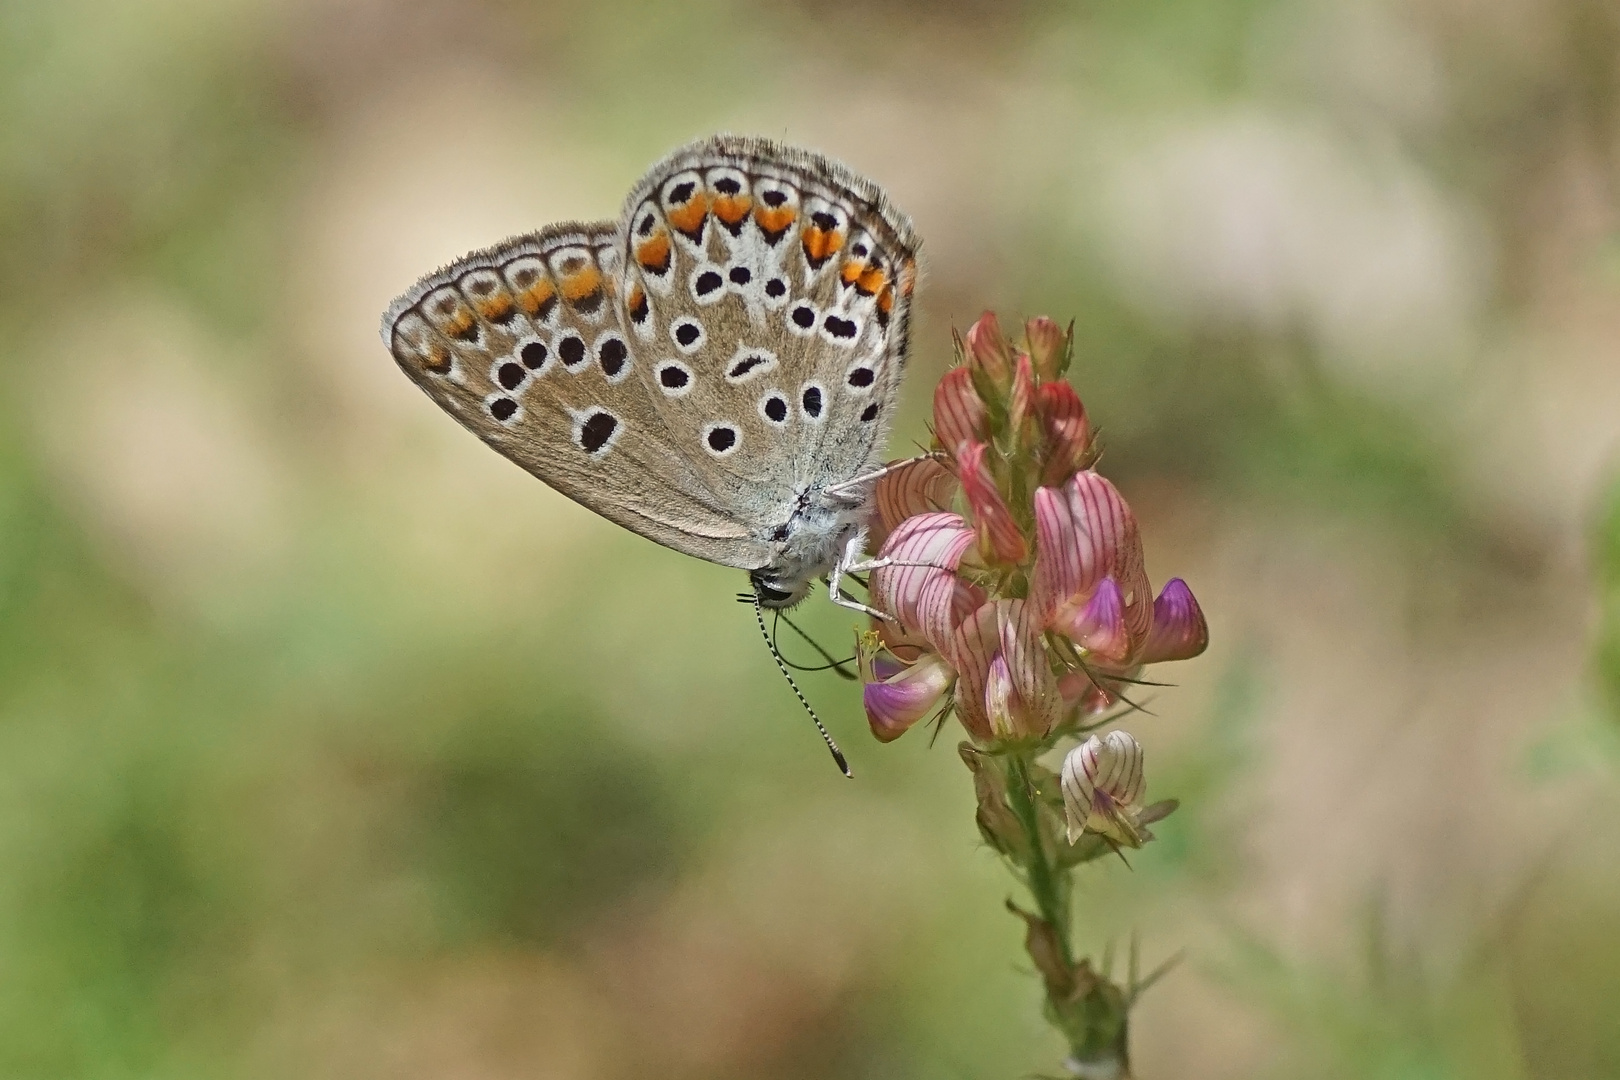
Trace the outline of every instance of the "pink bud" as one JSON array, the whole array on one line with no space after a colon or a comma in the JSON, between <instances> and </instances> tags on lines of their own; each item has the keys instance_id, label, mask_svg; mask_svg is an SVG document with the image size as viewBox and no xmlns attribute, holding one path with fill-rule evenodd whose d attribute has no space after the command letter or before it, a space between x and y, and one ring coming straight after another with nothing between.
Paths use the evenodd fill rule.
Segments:
<instances>
[{"instance_id":1,"label":"pink bud","mask_svg":"<svg viewBox=\"0 0 1620 1080\"><path fill-rule=\"evenodd\" d=\"M1039 316L1028 320L1025 327L1026 341L1035 372L1043 382L1054 380L1061 375L1068 352L1068 335L1051 317Z\"/></svg>"},{"instance_id":2,"label":"pink bud","mask_svg":"<svg viewBox=\"0 0 1620 1080\"><path fill-rule=\"evenodd\" d=\"M1014 433L1015 438L1022 440L1022 428L1032 409L1036 390L1030 357L1026 354L1019 354L1014 363L1014 373L1008 400L1008 430Z\"/></svg>"},{"instance_id":3,"label":"pink bud","mask_svg":"<svg viewBox=\"0 0 1620 1080\"><path fill-rule=\"evenodd\" d=\"M1071 385L1065 381L1045 382L1037 388L1034 409L1039 419L1045 442L1045 454L1041 482L1042 486L1053 487L1061 485L1078 471L1090 463L1092 456L1092 434L1083 404Z\"/></svg>"},{"instance_id":4,"label":"pink bud","mask_svg":"<svg viewBox=\"0 0 1620 1080\"><path fill-rule=\"evenodd\" d=\"M973 387L970 369L959 366L947 372L936 386L934 397L934 425L936 438L945 451L954 457L962 442L981 442L989 439L986 407Z\"/></svg>"},{"instance_id":5,"label":"pink bud","mask_svg":"<svg viewBox=\"0 0 1620 1080\"><path fill-rule=\"evenodd\" d=\"M987 310L968 330L965 336L966 358L969 365L978 368L998 386L1005 386L1011 372L1012 353L1009 345L1002 333L996 315Z\"/></svg>"},{"instance_id":6,"label":"pink bud","mask_svg":"<svg viewBox=\"0 0 1620 1080\"><path fill-rule=\"evenodd\" d=\"M1208 645L1208 629L1202 611L1189 587L1178 577L1167 582L1154 602L1152 626L1140 655L1140 662L1144 664L1185 659L1200 655Z\"/></svg>"},{"instance_id":7,"label":"pink bud","mask_svg":"<svg viewBox=\"0 0 1620 1080\"><path fill-rule=\"evenodd\" d=\"M891 665L874 663L874 675L885 676L879 681L869 681L863 689L863 701L873 735L883 742L892 741L930 713L940 702L954 680L954 674L938 654L928 653L909 666L890 672Z\"/></svg>"},{"instance_id":8,"label":"pink bud","mask_svg":"<svg viewBox=\"0 0 1620 1080\"><path fill-rule=\"evenodd\" d=\"M973 511L974 525L980 539L980 549L986 557L1009 563L1020 563L1028 557L1028 545L1009 508L996 486L985 461L988 448L983 442L964 443L957 454L958 476L965 496Z\"/></svg>"}]
</instances>

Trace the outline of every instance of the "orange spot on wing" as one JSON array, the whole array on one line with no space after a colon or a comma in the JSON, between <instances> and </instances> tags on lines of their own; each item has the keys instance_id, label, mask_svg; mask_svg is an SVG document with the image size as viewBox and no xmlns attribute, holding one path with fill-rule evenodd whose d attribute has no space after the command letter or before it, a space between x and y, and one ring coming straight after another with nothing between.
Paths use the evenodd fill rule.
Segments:
<instances>
[{"instance_id":1,"label":"orange spot on wing","mask_svg":"<svg viewBox=\"0 0 1620 1080\"><path fill-rule=\"evenodd\" d=\"M714 213L726 226L734 228L746 219L751 208L752 200L750 196L743 194L727 196L719 196L714 201Z\"/></svg>"},{"instance_id":2,"label":"orange spot on wing","mask_svg":"<svg viewBox=\"0 0 1620 1080\"><path fill-rule=\"evenodd\" d=\"M512 314L515 306L513 299L502 291L478 302L478 311L486 320L494 322L502 321Z\"/></svg>"},{"instance_id":3,"label":"orange spot on wing","mask_svg":"<svg viewBox=\"0 0 1620 1080\"><path fill-rule=\"evenodd\" d=\"M814 266L822 263L840 248L843 242L843 235L836 230L825 230L813 225L807 225L803 232L802 244L807 258Z\"/></svg>"},{"instance_id":4,"label":"orange spot on wing","mask_svg":"<svg viewBox=\"0 0 1620 1080\"><path fill-rule=\"evenodd\" d=\"M761 203L755 210L755 220L766 234L775 236L779 235L789 228L796 219L796 211L793 207L784 205L773 209Z\"/></svg>"},{"instance_id":5,"label":"orange spot on wing","mask_svg":"<svg viewBox=\"0 0 1620 1080\"><path fill-rule=\"evenodd\" d=\"M665 218L678 230L687 234L694 234L699 231L708 212L708 199L706 193L698 192L683 206L669 210Z\"/></svg>"},{"instance_id":6,"label":"orange spot on wing","mask_svg":"<svg viewBox=\"0 0 1620 1080\"><path fill-rule=\"evenodd\" d=\"M472 311L465 307L458 307L453 313L447 317L443 328L446 333L453 337L459 337L465 335L476 326L476 319Z\"/></svg>"},{"instance_id":7,"label":"orange spot on wing","mask_svg":"<svg viewBox=\"0 0 1620 1080\"><path fill-rule=\"evenodd\" d=\"M855 284L858 292L863 295L870 296L875 294L884 288L888 277L881 268L872 267L864 269Z\"/></svg>"},{"instance_id":8,"label":"orange spot on wing","mask_svg":"<svg viewBox=\"0 0 1620 1080\"><path fill-rule=\"evenodd\" d=\"M549 279L542 278L518 295L517 303L528 315L535 316L547 311L556 298L556 289Z\"/></svg>"},{"instance_id":9,"label":"orange spot on wing","mask_svg":"<svg viewBox=\"0 0 1620 1080\"><path fill-rule=\"evenodd\" d=\"M588 266L564 278L562 284L562 293L568 301L575 302L601 290L604 279L599 269L594 266Z\"/></svg>"},{"instance_id":10,"label":"orange spot on wing","mask_svg":"<svg viewBox=\"0 0 1620 1080\"><path fill-rule=\"evenodd\" d=\"M861 278L865 268L863 263L853 260L846 263L842 269L840 276L842 283L846 286L855 285Z\"/></svg>"},{"instance_id":11,"label":"orange spot on wing","mask_svg":"<svg viewBox=\"0 0 1620 1080\"><path fill-rule=\"evenodd\" d=\"M668 270L670 259L670 241L667 231L659 230L652 238L638 245L636 251L637 262L646 270L661 274Z\"/></svg>"},{"instance_id":12,"label":"orange spot on wing","mask_svg":"<svg viewBox=\"0 0 1620 1080\"><path fill-rule=\"evenodd\" d=\"M891 287L885 287L878 296L877 305L878 309L886 318L892 311L894 299L893 290Z\"/></svg>"},{"instance_id":13,"label":"orange spot on wing","mask_svg":"<svg viewBox=\"0 0 1620 1080\"><path fill-rule=\"evenodd\" d=\"M422 362L427 369L438 374L444 374L450 371L453 361L452 355L448 349L437 343L432 343L427 346Z\"/></svg>"}]
</instances>

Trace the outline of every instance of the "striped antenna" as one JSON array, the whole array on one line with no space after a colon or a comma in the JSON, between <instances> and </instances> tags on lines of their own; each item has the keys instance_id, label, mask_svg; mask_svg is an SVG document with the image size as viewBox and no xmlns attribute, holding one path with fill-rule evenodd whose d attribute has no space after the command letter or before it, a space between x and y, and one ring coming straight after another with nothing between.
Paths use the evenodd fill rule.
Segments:
<instances>
[{"instance_id":1,"label":"striped antenna","mask_svg":"<svg viewBox=\"0 0 1620 1080\"><path fill-rule=\"evenodd\" d=\"M852 772L843 754L797 685L772 641L764 620L760 596L757 590L752 596L752 605L761 634L779 670L814 723L839 768L846 777L852 778Z\"/></svg>"}]
</instances>

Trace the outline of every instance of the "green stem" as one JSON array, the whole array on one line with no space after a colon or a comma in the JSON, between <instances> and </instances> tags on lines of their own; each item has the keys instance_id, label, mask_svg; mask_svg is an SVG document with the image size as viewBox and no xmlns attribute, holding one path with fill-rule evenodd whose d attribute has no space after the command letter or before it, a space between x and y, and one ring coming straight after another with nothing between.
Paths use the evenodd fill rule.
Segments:
<instances>
[{"instance_id":1,"label":"green stem","mask_svg":"<svg viewBox=\"0 0 1620 1080\"><path fill-rule=\"evenodd\" d=\"M1039 799L1030 776L1031 751L1017 750L1007 756L1009 775L1008 794L1010 808L1019 821L1028 839L1029 858L1025 870L1026 883L1039 914L1056 932L1065 964L1073 964L1069 922L1067 879L1064 871L1051 862L1040 824Z\"/></svg>"}]
</instances>

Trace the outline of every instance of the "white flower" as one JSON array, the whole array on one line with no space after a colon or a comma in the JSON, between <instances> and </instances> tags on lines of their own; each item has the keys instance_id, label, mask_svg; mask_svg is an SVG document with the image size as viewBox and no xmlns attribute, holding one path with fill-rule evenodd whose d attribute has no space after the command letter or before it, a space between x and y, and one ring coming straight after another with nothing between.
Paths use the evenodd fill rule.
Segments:
<instances>
[{"instance_id":1,"label":"white flower","mask_svg":"<svg viewBox=\"0 0 1620 1080\"><path fill-rule=\"evenodd\" d=\"M1115 730L1101 736L1093 735L1067 755L1062 766L1061 783L1065 807L1069 842L1073 843L1087 830L1099 833L1127 846L1139 847L1143 839L1139 818L1145 787L1143 771L1143 752L1139 743L1127 732Z\"/></svg>"}]
</instances>

